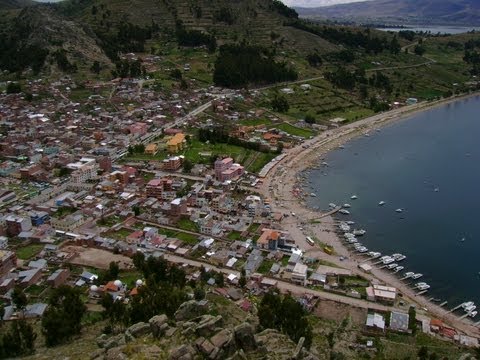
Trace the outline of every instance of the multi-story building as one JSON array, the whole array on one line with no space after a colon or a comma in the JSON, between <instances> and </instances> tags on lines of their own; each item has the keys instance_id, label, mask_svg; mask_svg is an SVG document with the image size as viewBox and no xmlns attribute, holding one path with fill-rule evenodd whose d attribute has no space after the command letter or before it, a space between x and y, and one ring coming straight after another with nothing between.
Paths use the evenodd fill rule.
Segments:
<instances>
[{"instance_id":1,"label":"multi-story building","mask_svg":"<svg viewBox=\"0 0 480 360\"><path fill-rule=\"evenodd\" d=\"M182 156L173 156L163 160L162 164L164 170L172 171L176 171L177 170L182 166L182 162L183 158Z\"/></svg>"},{"instance_id":2,"label":"multi-story building","mask_svg":"<svg viewBox=\"0 0 480 360\"><path fill-rule=\"evenodd\" d=\"M17 266L16 265L17 258L15 253L11 251L8 251L0 250L0 277L6 274Z\"/></svg>"},{"instance_id":3,"label":"multi-story building","mask_svg":"<svg viewBox=\"0 0 480 360\"><path fill-rule=\"evenodd\" d=\"M164 184L162 180L163 179L153 179L147 184L146 189L146 193L147 197L151 197L159 199L161 199L164 188Z\"/></svg>"},{"instance_id":4,"label":"multi-story building","mask_svg":"<svg viewBox=\"0 0 480 360\"><path fill-rule=\"evenodd\" d=\"M183 133L176 133L167 143L167 151L172 154L180 151L184 148L185 136Z\"/></svg>"},{"instance_id":5,"label":"multi-story building","mask_svg":"<svg viewBox=\"0 0 480 360\"><path fill-rule=\"evenodd\" d=\"M222 182L235 179L243 175L244 173L244 167L239 164L233 162L233 158L225 158L223 159L218 159L215 163L214 167L215 171L215 175L218 180Z\"/></svg>"},{"instance_id":6,"label":"multi-story building","mask_svg":"<svg viewBox=\"0 0 480 360\"><path fill-rule=\"evenodd\" d=\"M6 230L8 235L11 236L16 236L20 234L22 232L31 230L32 226L32 223L30 217L26 217L13 215L7 215L5 219L6 223Z\"/></svg>"}]
</instances>

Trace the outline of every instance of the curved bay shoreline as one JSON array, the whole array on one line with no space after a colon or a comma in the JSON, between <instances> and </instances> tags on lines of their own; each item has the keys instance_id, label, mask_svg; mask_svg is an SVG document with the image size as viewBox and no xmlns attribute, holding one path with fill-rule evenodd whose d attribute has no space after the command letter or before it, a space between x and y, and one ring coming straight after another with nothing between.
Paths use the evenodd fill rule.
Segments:
<instances>
[{"instance_id":1,"label":"curved bay shoreline","mask_svg":"<svg viewBox=\"0 0 480 360\"><path fill-rule=\"evenodd\" d=\"M285 219L281 225L285 230L289 231L298 246L306 251L307 256L317 258L348 270L353 274L361 275L371 281L389 285L396 287L403 295L405 303L413 303L417 305L419 319L423 319L427 316L440 319L464 334L476 337L480 337L480 330L469 321L463 321L447 309L440 307L421 296L417 296L415 291L391 272L373 267L371 274L366 274L360 271L358 265L366 260L351 253L337 234L336 222L330 214L323 214L308 207L305 201L295 193L295 189L300 189L300 173L320 164L325 154L343 144L357 137L393 122L404 120L420 112L480 95L479 92L431 102L424 102L400 108L366 118L323 133L286 152L287 156L283 159L267 174L262 185L259 190L265 196L271 198L273 209L278 211L282 209L296 214ZM319 240L321 244L330 245L335 249L336 256L328 255L320 248L316 247L312 248L305 240L309 235ZM344 261L339 260L340 255L346 257ZM398 310L408 311L408 306ZM457 304L447 304L450 308Z\"/></svg>"}]
</instances>

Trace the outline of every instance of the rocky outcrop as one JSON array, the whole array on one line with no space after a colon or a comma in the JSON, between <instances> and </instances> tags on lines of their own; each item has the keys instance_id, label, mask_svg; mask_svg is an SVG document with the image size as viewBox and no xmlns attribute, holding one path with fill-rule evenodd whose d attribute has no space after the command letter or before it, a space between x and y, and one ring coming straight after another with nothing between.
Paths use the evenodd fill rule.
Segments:
<instances>
[{"instance_id":1,"label":"rocky outcrop","mask_svg":"<svg viewBox=\"0 0 480 360\"><path fill-rule=\"evenodd\" d=\"M194 348L192 346L188 345L181 345L181 346L174 349L170 352L169 357L170 360L191 360L193 359L196 352Z\"/></svg>"},{"instance_id":2,"label":"rocky outcrop","mask_svg":"<svg viewBox=\"0 0 480 360\"><path fill-rule=\"evenodd\" d=\"M183 303L175 313L175 319L178 321L187 321L198 317L204 315L208 312L208 303L206 300L200 301L191 300Z\"/></svg>"},{"instance_id":3,"label":"rocky outcrop","mask_svg":"<svg viewBox=\"0 0 480 360\"><path fill-rule=\"evenodd\" d=\"M136 338L141 337L150 333L151 332L151 328L149 324L142 322L135 324L128 328L125 333L125 339L128 343L128 341L132 341Z\"/></svg>"},{"instance_id":4,"label":"rocky outcrop","mask_svg":"<svg viewBox=\"0 0 480 360\"><path fill-rule=\"evenodd\" d=\"M166 315L162 314L163 315L159 315L152 317L149 321L149 325L152 333L154 337L159 338L165 335L166 333L169 329L168 321L168 317Z\"/></svg>"},{"instance_id":5,"label":"rocky outcrop","mask_svg":"<svg viewBox=\"0 0 480 360\"><path fill-rule=\"evenodd\" d=\"M234 328L234 335L237 346L247 352L255 350L257 348L257 344L254 335L254 330L251 324L243 323Z\"/></svg>"}]
</instances>

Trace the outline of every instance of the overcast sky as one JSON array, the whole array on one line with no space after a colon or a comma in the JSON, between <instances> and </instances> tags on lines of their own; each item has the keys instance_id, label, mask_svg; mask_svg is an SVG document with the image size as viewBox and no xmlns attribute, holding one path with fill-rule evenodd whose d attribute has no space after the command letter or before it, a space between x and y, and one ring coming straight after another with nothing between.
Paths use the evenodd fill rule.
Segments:
<instances>
[{"instance_id":1,"label":"overcast sky","mask_svg":"<svg viewBox=\"0 0 480 360\"><path fill-rule=\"evenodd\" d=\"M363 1L368 1L366 0L282 0L283 2L289 6L308 7L315 7L332 5L344 3L347 3Z\"/></svg>"}]
</instances>

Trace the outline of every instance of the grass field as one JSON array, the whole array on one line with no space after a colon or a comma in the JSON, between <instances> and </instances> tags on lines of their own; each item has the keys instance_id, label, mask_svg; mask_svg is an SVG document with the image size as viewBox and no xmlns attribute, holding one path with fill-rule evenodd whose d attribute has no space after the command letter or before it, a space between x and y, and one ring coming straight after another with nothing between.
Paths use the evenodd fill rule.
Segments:
<instances>
[{"instance_id":1,"label":"grass field","mask_svg":"<svg viewBox=\"0 0 480 360\"><path fill-rule=\"evenodd\" d=\"M198 232L199 230L199 228L197 224L189 219L185 218L181 218L176 224L178 228L185 230L194 232Z\"/></svg>"},{"instance_id":2,"label":"grass field","mask_svg":"<svg viewBox=\"0 0 480 360\"><path fill-rule=\"evenodd\" d=\"M16 253L18 259L27 260L32 258L40 252L44 247L44 245L40 244L32 244L22 247L16 249Z\"/></svg>"},{"instance_id":3,"label":"grass field","mask_svg":"<svg viewBox=\"0 0 480 360\"><path fill-rule=\"evenodd\" d=\"M245 119L240 121L241 126L242 125L249 126L268 125L272 124L272 121L269 119L261 118L257 118L259 119Z\"/></svg>"},{"instance_id":4,"label":"grass field","mask_svg":"<svg viewBox=\"0 0 480 360\"><path fill-rule=\"evenodd\" d=\"M276 128L285 132L291 135L306 138L308 138L314 135L314 132L308 129L305 129L294 126L288 123L281 123L283 124L275 125L275 129Z\"/></svg>"}]
</instances>

